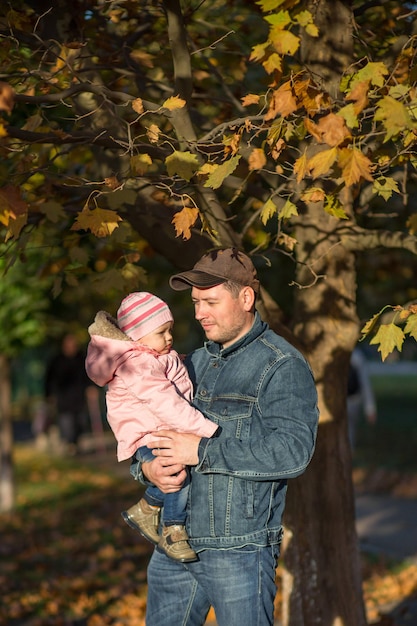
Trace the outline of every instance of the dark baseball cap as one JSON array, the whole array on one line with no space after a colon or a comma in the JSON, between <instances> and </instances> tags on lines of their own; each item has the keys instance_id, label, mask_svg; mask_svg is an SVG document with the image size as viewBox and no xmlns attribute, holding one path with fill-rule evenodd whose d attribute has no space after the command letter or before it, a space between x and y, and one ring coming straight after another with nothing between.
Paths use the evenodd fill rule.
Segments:
<instances>
[{"instance_id":1,"label":"dark baseball cap","mask_svg":"<svg viewBox=\"0 0 417 626\"><path fill-rule=\"evenodd\" d=\"M169 282L171 287L175 290L179 291L184 290L192 286L203 289L212 287L226 282L230 280L244 286L250 286L257 294L259 290L259 282L255 268L252 262L248 256L236 248L226 248L213 250L204 255L194 266L193 269L175 275L171 277Z\"/></svg>"}]
</instances>

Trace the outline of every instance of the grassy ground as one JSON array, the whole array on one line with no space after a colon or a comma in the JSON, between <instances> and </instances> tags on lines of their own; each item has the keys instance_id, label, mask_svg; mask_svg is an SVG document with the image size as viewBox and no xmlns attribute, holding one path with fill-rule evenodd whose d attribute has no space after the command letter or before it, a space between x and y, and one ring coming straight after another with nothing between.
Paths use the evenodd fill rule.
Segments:
<instances>
[{"instance_id":1,"label":"grassy ground","mask_svg":"<svg viewBox=\"0 0 417 626\"><path fill-rule=\"evenodd\" d=\"M17 445L15 458L17 493L17 510L12 514L0 515L0 626L143 626L146 601L146 569L151 550L151 545L123 522L119 513L138 499L138 484L129 478L127 465L117 466L113 448L105 454L92 453L81 457L66 458L42 454L30 443ZM373 429L364 422L360 426L354 471L363 478L366 474L384 476L380 489L391 489L400 483L407 485L409 497L417 497L417 453L417 386L415 380L408 377L384 379L379 377L374 380L378 406L378 423ZM364 595L369 623L385 625L394 623L378 619L380 609L417 595L417 564L393 562L382 557L363 556ZM279 618L279 596L276 613Z\"/></svg>"}]
</instances>

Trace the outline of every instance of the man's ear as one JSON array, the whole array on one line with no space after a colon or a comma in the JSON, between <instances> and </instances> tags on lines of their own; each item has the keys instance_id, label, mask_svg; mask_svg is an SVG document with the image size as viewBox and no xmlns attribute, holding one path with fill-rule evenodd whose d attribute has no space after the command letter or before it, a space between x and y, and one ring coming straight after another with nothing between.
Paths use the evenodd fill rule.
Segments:
<instances>
[{"instance_id":1,"label":"man's ear","mask_svg":"<svg viewBox=\"0 0 417 626\"><path fill-rule=\"evenodd\" d=\"M251 287L247 286L242 289L242 290L240 294L242 301L243 306L245 311L249 311L253 308L255 300L255 295L254 291Z\"/></svg>"}]
</instances>

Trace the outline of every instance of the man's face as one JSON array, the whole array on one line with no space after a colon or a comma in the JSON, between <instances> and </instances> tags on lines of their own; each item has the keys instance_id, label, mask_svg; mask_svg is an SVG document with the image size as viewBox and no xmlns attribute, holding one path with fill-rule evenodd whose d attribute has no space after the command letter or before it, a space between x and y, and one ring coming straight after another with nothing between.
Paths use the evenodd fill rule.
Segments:
<instances>
[{"instance_id":1,"label":"man's face","mask_svg":"<svg viewBox=\"0 0 417 626\"><path fill-rule=\"evenodd\" d=\"M195 317L200 323L208 339L227 347L235 342L249 331L253 323L254 318L252 309L254 297L251 287L243 287L238 296L234 297L230 291L221 284L207 289L192 288L192 299L195 309Z\"/></svg>"}]
</instances>

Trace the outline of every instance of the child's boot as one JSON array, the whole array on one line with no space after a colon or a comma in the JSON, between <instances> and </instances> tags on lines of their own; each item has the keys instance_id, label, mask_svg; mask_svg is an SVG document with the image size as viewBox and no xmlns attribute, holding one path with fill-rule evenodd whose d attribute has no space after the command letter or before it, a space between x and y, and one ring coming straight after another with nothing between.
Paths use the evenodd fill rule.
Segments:
<instances>
[{"instance_id":1,"label":"child's boot","mask_svg":"<svg viewBox=\"0 0 417 626\"><path fill-rule=\"evenodd\" d=\"M188 543L188 535L183 525L163 525L162 531L158 546L166 555L175 560L182 562L189 562L197 560L197 555Z\"/></svg>"},{"instance_id":2,"label":"child's boot","mask_svg":"<svg viewBox=\"0 0 417 626\"><path fill-rule=\"evenodd\" d=\"M122 516L128 525L132 528L140 532L143 536L156 545L159 543L160 538L158 532L161 508L161 507L150 505L143 497L139 502L131 507L126 511L122 511Z\"/></svg>"}]
</instances>

